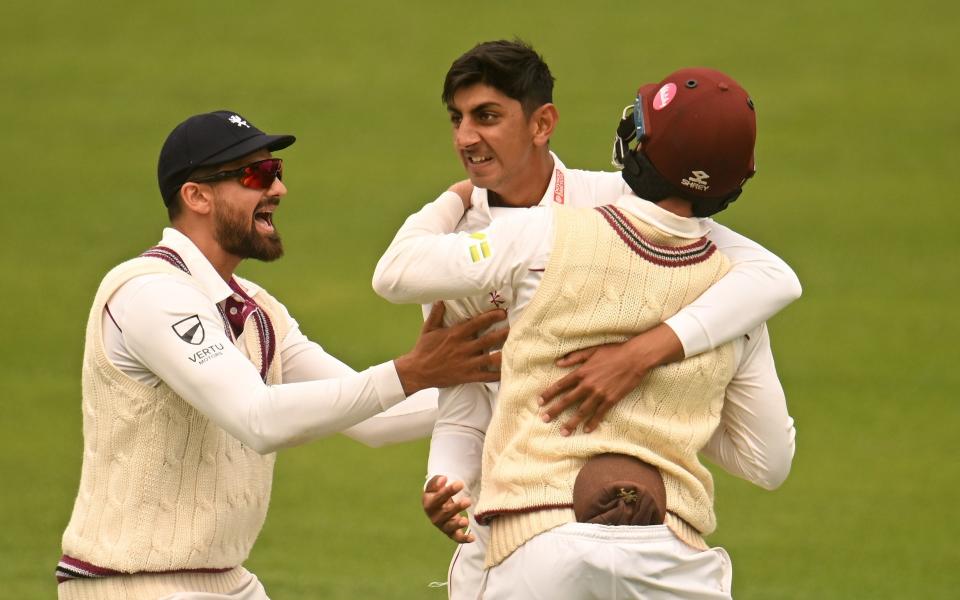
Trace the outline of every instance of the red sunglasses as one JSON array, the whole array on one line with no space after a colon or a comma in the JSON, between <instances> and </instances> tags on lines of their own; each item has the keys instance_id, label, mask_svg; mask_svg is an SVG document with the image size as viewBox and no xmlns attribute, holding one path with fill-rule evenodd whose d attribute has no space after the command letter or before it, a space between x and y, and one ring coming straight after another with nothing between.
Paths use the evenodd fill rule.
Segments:
<instances>
[{"instance_id":1,"label":"red sunglasses","mask_svg":"<svg viewBox=\"0 0 960 600\"><path fill-rule=\"evenodd\" d=\"M271 187L275 179L282 179L283 164L281 158L269 158L252 163L235 170L224 171L201 177L190 179L190 181L198 183L207 183L229 179L238 178L240 184L247 188L260 190Z\"/></svg>"}]
</instances>

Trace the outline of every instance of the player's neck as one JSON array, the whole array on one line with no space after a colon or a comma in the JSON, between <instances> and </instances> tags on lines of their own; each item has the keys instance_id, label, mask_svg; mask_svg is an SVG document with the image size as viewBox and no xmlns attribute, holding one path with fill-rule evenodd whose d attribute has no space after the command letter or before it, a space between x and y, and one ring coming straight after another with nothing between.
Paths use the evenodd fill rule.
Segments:
<instances>
[{"instance_id":1,"label":"player's neck","mask_svg":"<svg viewBox=\"0 0 960 600\"><path fill-rule=\"evenodd\" d=\"M676 197L669 197L655 203L661 208L682 217L688 218L693 216L692 202Z\"/></svg>"},{"instance_id":2,"label":"player's neck","mask_svg":"<svg viewBox=\"0 0 960 600\"><path fill-rule=\"evenodd\" d=\"M522 172L522 177L498 190L488 190L488 201L491 206L520 207L531 207L539 204L547 190L553 173L554 161L549 151L545 151L529 167Z\"/></svg>"},{"instance_id":3,"label":"player's neck","mask_svg":"<svg viewBox=\"0 0 960 600\"><path fill-rule=\"evenodd\" d=\"M181 223L173 226L191 240L198 249L210 263L225 282L229 282L240 263L242 258L227 252L216 240L208 230L201 228L192 228Z\"/></svg>"}]
</instances>

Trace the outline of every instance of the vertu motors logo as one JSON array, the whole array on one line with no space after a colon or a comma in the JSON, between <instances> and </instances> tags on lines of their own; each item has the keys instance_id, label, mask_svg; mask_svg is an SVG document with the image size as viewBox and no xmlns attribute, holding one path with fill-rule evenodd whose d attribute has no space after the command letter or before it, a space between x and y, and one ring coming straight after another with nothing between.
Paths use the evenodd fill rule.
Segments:
<instances>
[{"instance_id":1,"label":"vertu motors logo","mask_svg":"<svg viewBox=\"0 0 960 600\"><path fill-rule=\"evenodd\" d=\"M697 170L692 172L690 177L681 180L682 185L701 191L707 191L710 187L708 183L709 176L706 172Z\"/></svg>"}]
</instances>

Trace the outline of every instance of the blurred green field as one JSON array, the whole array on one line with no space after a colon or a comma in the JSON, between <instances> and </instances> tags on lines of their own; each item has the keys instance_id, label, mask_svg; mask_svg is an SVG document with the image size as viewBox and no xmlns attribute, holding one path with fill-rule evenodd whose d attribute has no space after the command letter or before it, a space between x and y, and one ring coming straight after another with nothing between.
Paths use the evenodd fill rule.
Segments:
<instances>
[{"instance_id":1,"label":"blurred green field","mask_svg":"<svg viewBox=\"0 0 960 600\"><path fill-rule=\"evenodd\" d=\"M417 333L418 309L387 305L369 289L373 265L402 218L462 175L451 148L439 87L451 60L478 41L520 35L544 54L556 77L561 124L552 146L569 166L606 169L616 116L638 86L682 66L705 65L730 71L753 94L759 117L758 175L722 221L772 248L794 266L804 283L805 296L771 323L778 366L798 428L798 451L791 478L773 494L725 476L717 477L719 530L710 540L733 554L737 599L957 598L960 585L959 525L952 511L960 484L956 429L960 423L956 299L960 294L960 241L955 231L956 182L953 163L960 150L960 53L956 44L960 7L943 1L672 3L424 2L118 2L78 3L55 0L0 7L0 152L7 205L0 221L4 302L0 430L0 598L54 598L53 571L76 489L81 458L79 376L85 317L99 278L109 267L157 241L166 217L155 184L156 157L165 134L188 114L223 108L237 109L267 131L296 133L299 142L284 154L289 193L277 215L288 255L275 265L248 264L240 269L282 299L310 336L358 369L405 351ZM338 437L280 454L270 515L249 563L274 598L446 598L427 583L444 579L451 545L430 527L418 508L426 442L375 450Z\"/></svg>"}]
</instances>

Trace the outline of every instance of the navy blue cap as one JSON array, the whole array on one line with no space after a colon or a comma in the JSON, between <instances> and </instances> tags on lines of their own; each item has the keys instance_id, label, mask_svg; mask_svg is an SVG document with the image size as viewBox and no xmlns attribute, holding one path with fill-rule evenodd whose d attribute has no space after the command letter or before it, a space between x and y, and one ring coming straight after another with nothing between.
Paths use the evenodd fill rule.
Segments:
<instances>
[{"instance_id":1,"label":"navy blue cap","mask_svg":"<svg viewBox=\"0 0 960 600\"><path fill-rule=\"evenodd\" d=\"M293 135L267 135L235 111L222 110L192 116L181 123L169 134L161 150L158 163L158 184L165 204L169 206L190 174L197 168L227 163L264 148L273 152L293 145L296 139Z\"/></svg>"}]
</instances>

